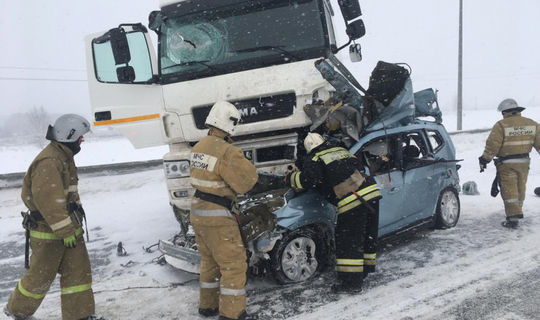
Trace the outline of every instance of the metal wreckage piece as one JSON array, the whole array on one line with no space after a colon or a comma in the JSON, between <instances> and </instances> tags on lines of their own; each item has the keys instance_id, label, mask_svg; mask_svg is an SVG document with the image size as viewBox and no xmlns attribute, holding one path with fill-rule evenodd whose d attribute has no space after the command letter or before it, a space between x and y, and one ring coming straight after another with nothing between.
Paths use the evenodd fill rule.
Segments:
<instances>
[{"instance_id":1,"label":"metal wreckage piece","mask_svg":"<svg viewBox=\"0 0 540 320\"><path fill-rule=\"evenodd\" d=\"M284 195L288 190L285 185L284 175L259 173L259 179L254 188L247 194L241 197L238 201L240 229L249 253L249 264L251 268L261 260L268 259L267 253L273 249L275 242L281 238L281 233L276 233L277 218L274 212L285 205ZM199 273L199 269L201 257L197 250L197 246L193 229L189 223L189 216L178 216L181 220L181 232L173 237L171 241L159 240L159 249L164 255L166 261L174 267L192 273Z\"/></svg>"},{"instance_id":2,"label":"metal wreckage piece","mask_svg":"<svg viewBox=\"0 0 540 320\"><path fill-rule=\"evenodd\" d=\"M410 71L401 65L379 61L371 75L368 90L363 89L356 81L349 80L352 76L349 71L334 58L327 60L319 60L314 64L321 74L335 89L334 95L327 101L318 101L304 106L304 110L312 122L311 131L321 131L330 135L341 132L356 142L367 132L407 125L413 123L417 117L433 117L437 123L442 123L442 114L439 108L435 91L430 88L413 93ZM339 72L331 65L335 64ZM351 144L343 140L346 145ZM365 95L360 95L361 90Z\"/></svg>"},{"instance_id":3,"label":"metal wreckage piece","mask_svg":"<svg viewBox=\"0 0 540 320\"><path fill-rule=\"evenodd\" d=\"M333 96L327 101L316 101L303 107L312 122L310 130L330 135L341 140L347 148L357 141L367 132L410 124L415 121L415 117L432 116L438 124L442 122L442 115L437 103L437 98L434 89L428 89L413 93L409 70L399 65L380 61L371 74L369 89L365 91L348 70L333 56L326 60L322 59L315 62L315 66L321 74L335 89ZM276 211L286 206L285 194L288 189L285 183L283 175L260 173L257 185L245 196L239 200L239 213L240 226L248 251L250 269L258 269L259 262L269 260L269 254L287 227L281 228L277 223ZM159 248L168 263L177 268L194 273L198 273L201 258L198 252L193 230L189 223L189 213L179 210L174 212L181 225L181 233L169 241L160 240ZM289 219L300 219L293 216ZM365 93L363 97L358 91ZM335 70L334 65L339 71Z\"/></svg>"}]
</instances>

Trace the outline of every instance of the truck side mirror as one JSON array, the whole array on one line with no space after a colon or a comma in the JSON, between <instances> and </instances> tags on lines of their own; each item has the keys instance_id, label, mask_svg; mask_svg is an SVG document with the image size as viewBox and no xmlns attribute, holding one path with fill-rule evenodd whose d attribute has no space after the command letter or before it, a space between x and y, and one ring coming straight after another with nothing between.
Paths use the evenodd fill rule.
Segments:
<instances>
[{"instance_id":1,"label":"truck side mirror","mask_svg":"<svg viewBox=\"0 0 540 320\"><path fill-rule=\"evenodd\" d=\"M129 63L131 59L127 37L125 32L123 28L120 27L118 28L111 29L103 35L93 40L93 43L98 44L102 44L110 41L111 46L114 59L116 65L125 64Z\"/></svg>"},{"instance_id":2,"label":"truck side mirror","mask_svg":"<svg viewBox=\"0 0 540 320\"><path fill-rule=\"evenodd\" d=\"M128 41L125 31L121 28L110 29L111 37L111 45L116 65L129 63L131 59Z\"/></svg>"},{"instance_id":3,"label":"truck side mirror","mask_svg":"<svg viewBox=\"0 0 540 320\"><path fill-rule=\"evenodd\" d=\"M350 21L362 15L360 5L358 0L338 0L339 5L343 16L346 21Z\"/></svg>"},{"instance_id":4,"label":"truck side mirror","mask_svg":"<svg viewBox=\"0 0 540 320\"><path fill-rule=\"evenodd\" d=\"M160 32L161 26L164 22L163 19L163 13L160 11L152 11L149 15L149 25L148 23L149 28L157 33L159 33Z\"/></svg>"},{"instance_id":5,"label":"truck side mirror","mask_svg":"<svg viewBox=\"0 0 540 320\"><path fill-rule=\"evenodd\" d=\"M118 81L120 83L133 83L136 77L134 68L131 66L121 66L123 67L118 67L116 70Z\"/></svg>"},{"instance_id":6,"label":"truck side mirror","mask_svg":"<svg viewBox=\"0 0 540 320\"><path fill-rule=\"evenodd\" d=\"M365 26L363 20L359 19L347 25L346 32L350 39L352 40L356 40L364 36L366 32Z\"/></svg>"},{"instance_id":7,"label":"truck side mirror","mask_svg":"<svg viewBox=\"0 0 540 320\"><path fill-rule=\"evenodd\" d=\"M361 48L360 44L351 44L349 48L349 55L351 62L358 62L362 61L362 57Z\"/></svg>"}]
</instances>

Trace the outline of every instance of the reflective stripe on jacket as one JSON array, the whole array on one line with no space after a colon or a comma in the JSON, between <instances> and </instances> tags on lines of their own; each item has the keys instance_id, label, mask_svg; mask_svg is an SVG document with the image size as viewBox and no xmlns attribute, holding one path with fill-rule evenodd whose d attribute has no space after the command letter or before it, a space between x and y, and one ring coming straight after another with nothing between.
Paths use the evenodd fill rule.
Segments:
<instances>
[{"instance_id":1,"label":"reflective stripe on jacket","mask_svg":"<svg viewBox=\"0 0 540 320\"><path fill-rule=\"evenodd\" d=\"M194 188L203 192L226 198L235 201L236 195L245 193L251 189L257 181L258 177L255 166L243 156L242 150L225 140L226 132L212 128L207 136L202 139L192 149L190 166L191 184ZM192 212L207 216L213 212L220 212L224 207L217 204L199 199L194 197L192 201ZM223 216L222 213L217 216Z\"/></svg>"},{"instance_id":2,"label":"reflective stripe on jacket","mask_svg":"<svg viewBox=\"0 0 540 320\"><path fill-rule=\"evenodd\" d=\"M520 113L514 113L512 114L503 114L504 118L496 123L492 129L487 139L485 149L482 157L486 160L490 161L495 157L502 157L519 154L529 154L533 147L540 153L540 127L538 123L528 118L522 117ZM530 162L526 158L524 159L516 159L503 161L506 163L517 163Z\"/></svg>"},{"instance_id":3,"label":"reflective stripe on jacket","mask_svg":"<svg viewBox=\"0 0 540 320\"><path fill-rule=\"evenodd\" d=\"M341 213L362 204L355 194L362 194L362 197L367 201L374 199L381 196L379 189L375 182L371 177L367 177L360 173L359 169L361 164L357 157L344 148L333 145L331 142L327 142L316 149L314 155L311 155L304 163L303 170L292 173L289 181L292 188L298 191L315 187L328 198L328 200L340 207L345 207L338 213Z\"/></svg>"},{"instance_id":4,"label":"reflective stripe on jacket","mask_svg":"<svg viewBox=\"0 0 540 320\"><path fill-rule=\"evenodd\" d=\"M341 214L361 205L365 202L376 199L380 199L382 196L380 189L377 184L373 184L359 190L348 196L344 198L338 202L338 214Z\"/></svg>"},{"instance_id":5,"label":"reflective stripe on jacket","mask_svg":"<svg viewBox=\"0 0 540 320\"><path fill-rule=\"evenodd\" d=\"M24 177L21 195L22 200L28 209L32 211L39 211L45 220L44 223L38 223L48 231L53 232L58 238L64 238L73 234L79 227L78 223L69 214L67 207L68 202L75 202L80 203L78 191L78 182L77 169L74 162L72 151L64 145L53 140L49 145L38 154L31 164Z\"/></svg>"}]
</instances>

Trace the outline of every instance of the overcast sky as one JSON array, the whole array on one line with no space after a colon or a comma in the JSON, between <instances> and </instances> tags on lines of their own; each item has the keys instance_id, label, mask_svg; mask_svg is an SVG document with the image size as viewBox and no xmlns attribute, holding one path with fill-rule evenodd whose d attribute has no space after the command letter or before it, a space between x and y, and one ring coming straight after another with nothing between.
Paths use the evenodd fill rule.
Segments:
<instances>
[{"instance_id":1,"label":"overcast sky","mask_svg":"<svg viewBox=\"0 0 540 320\"><path fill-rule=\"evenodd\" d=\"M42 106L52 113L76 112L90 117L90 108L86 81L84 35L111 28L123 22L147 22L148 13L158 8L158 0L53 0L0 0L3 9L0 21L0 37L4 41L0 53L0 116L16 112L23 112L35 106ZM465 0L464 81L464 109L496 108L498 102L507 97L514 97L524 106L540 106L540 0ZM456 107L457 80L458 0L365 0L361 2L367 35L361 41L364 61L351 66L359 81L367 87L370 72L378 60L409 63L413 70L412 78L415 91L433 86L438 89L442 111L453 112Z\"/></svg>"}]
</instances>

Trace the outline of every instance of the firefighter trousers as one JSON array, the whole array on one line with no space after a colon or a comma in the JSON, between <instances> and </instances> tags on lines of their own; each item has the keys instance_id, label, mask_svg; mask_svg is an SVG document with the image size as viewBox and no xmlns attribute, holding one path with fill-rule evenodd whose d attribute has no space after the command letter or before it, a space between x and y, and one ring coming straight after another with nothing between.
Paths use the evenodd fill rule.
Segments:
<instances>
[{"instance_id":1,"label":"firefighter trousers","mask_svg":"<svg viewBox=\"0 0 540 320\"><path fill-rule=\"evenodd\" d=\"M30 268L26 270L9 299L8 308L11 313L20 317L27 317L33 315L40 305L58 272L60 276L62 320L75 320L91 316L95 311L95 305L91 282L92 283L90 261L83 237L79 234L76 247L68 249L63 245L63 241L51 233L32 230L31 235L31 246L32 252L30 260Z\"/></svg>"},{"instance_id":2,"label":"firefighter trousers","mask_svg":"<svg viewBox=\"0 0 540 320\"><path fill-rule=\"evenodd\" d=\"M525 197L526 185L529 169L529 163L502 163L497 166L497 171L500 178L501 196L504 202L506 217L523 218L523 213L522 208Z\"/></svg>"},{"instance_id":3,"label":"firefighter trousers","mask_svg":"<svg viewBox=\"0 0 540 320\"><path fill-rule=\"evenodd\" d=\"M375 271L376 261L376 254L378 238L378 225L379 223L378 200L373 200L368 202L375 212L369 210L364 204L351 209L338 215L337 225L335 231L336 253L336 270L338 275L338 279L343 283L347 283L353 286L361 286L363 279L367 273Z\"/></svg>"},{"instance_id":4,"label":"firefighter trousers","mask_svg":"<svg viewBox=\"0 0 540 320\"><path fill-rule=\"evenodd\" d=\"M246 252L236 220L231 217L219 217L199 216L191 213L191 222L195 233L198 250L201 255L200 276L200 308L219 308L220 315L236 320L246 309L246 295L245 290L247 266L246 257Z\"/></svg>"}]
</instances>

